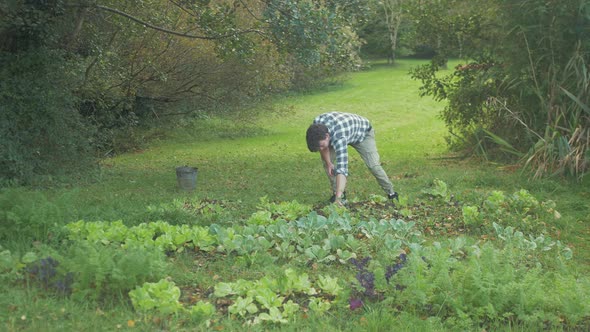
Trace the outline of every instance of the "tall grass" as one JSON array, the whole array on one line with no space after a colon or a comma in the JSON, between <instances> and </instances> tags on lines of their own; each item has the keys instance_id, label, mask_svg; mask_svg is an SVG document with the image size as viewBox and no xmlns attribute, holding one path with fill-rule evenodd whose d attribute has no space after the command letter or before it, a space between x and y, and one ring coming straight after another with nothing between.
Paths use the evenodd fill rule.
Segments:
<instances>
[{"instance_id":1,"label":"tall grass","mask_svg":"<svg viewBox=\"0 0 590 332\"><path fill-rule=\"evenodd\" d=\"M534 179L555 175L568 175L581 180L586 173L590 165L590 103L590 75L587 62L584 56L579 49L562 70L556 65L549 68L546 81L540 82L536 76L532 74L534 94L538 100L535 104L541 108L534 113L515 111L520 106L510 106L506 98L493 97L488 99L488 105L497 114L506 114L510 122L514 124L512 130L517 127L523 131L519 136L528 137L529 141L521 146L512 144L508 140L485 129L476 132L478 151L483 155L487 157L486 141L491 141L502 151L518 158L521 165L532 170L532 175ZM531 59L530 72L534 73L539 71ZM535 125L541 118L543 123ZM523 146L529 150L522 151Z\"/></svg>"},{"instance_id":2,"label":"tall grass","mask_svg":"<svg viewBox=\"0 0 590 332\"><path fill-rule=\"evenodd\" d=\"M539 139L525 155L525 165L532 167L536 178L549 174L568 174L581 178L587 170L590 163L590 106L590 75L585 57L579 47L575 53L562 71L556 66L550 68L553 72L548 76L552 79L545 84L535 81L536 94L540 100L540 104L544 109L541 113L546 114L547 121L544 133L537 133L528 128L527 129ZM531 62L532 72L537 70Z\"/></svg>"}]
</instances>

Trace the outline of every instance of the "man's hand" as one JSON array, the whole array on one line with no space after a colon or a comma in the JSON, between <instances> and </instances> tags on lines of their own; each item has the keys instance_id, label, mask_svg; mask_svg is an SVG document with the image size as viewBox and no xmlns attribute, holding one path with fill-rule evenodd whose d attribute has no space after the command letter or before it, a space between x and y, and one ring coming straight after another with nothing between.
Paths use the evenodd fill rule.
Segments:
<instances>
[{"instance_id":1,"label":"man's hand","mask_svg":"<svg viewBox=\"0 0 590 332\"><path fill-rule=\"evenodd\" d=\"M326 173L330 176L332 177L335 176L334 167L334 166L331 162L327 162L325 165L326 169Z\"/></svg>"},{"instance_id":2,"label":"man's hand","mask_svg":"<svg viewBox=\"0 0 590 332\"><path fill-rule=\"evenodd\" d=\"M334 195L334 204L335 204L340 207L345 207L347 204L346 196L344 192L342 191L337 191Z\"/></svg>"},{"instance_id":3,"label":"man's hand","mask_svg":"<svg viewBox=\"0 0 590 332\"><path fill-rule=\"evenodd\" d=\"M344 207L346 204L346 200L342 197L339 197L335 198L334 204L340 207Z\"/></svg>"}]
</instances>

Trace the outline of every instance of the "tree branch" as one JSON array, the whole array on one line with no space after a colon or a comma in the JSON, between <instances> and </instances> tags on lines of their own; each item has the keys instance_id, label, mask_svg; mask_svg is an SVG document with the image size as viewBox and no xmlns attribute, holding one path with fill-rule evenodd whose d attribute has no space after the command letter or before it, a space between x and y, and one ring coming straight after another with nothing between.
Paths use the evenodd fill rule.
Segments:
<instances>
[{"instance_id":1,"label":"tree branch","mask_svg":"<svg viewBox=\"0 0 590 332\"><path fill-rule=\"evenodd\" d=\"M262 31L255 29L251 29L239 31L230 34L214 36L202 36L179 32L154 25L140 19L120 10L100 5L95 5L95 9L96 8L116 14L124 17L130 20L143 25L152 29L162 32L182 37L195 39L212 40L221 39L233 37L240 34L252 33L256 33L263 34Z\"/></svg>"},{"instance_id":2,"label":"tree branch","mask_svg":"<svg viewBox=\"0 0 590 332\"><path fill-rule=\"evenodd\" d=\"M262 21L262 19L256 16L248 6L241 0L238 1L244 6L244 7L249 14L255 19L259 21Z\"/></svg>"}]
</instances>

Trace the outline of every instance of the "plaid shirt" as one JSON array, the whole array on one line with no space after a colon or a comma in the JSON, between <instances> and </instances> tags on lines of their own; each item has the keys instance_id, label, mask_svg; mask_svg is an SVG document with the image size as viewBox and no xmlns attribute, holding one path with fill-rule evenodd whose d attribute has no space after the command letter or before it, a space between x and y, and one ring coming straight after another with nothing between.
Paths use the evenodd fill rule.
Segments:
<instances>
[{"instance_id":1,"label":"plaid shirt","mask_svg":"<svg viewBox=\"0 0 590 332\"><path fill-rule=\"evenodd\" d=\"M371 125L368 119L358 115L348 113L334 112L321 114L313 120L313 124L322 124L326 126L330 135L330 145L334 148L336 155L336 160L335 173L348 176L348 145L362 142L365 138L367 133L371 129Z\"/></svg>"}]
</instances>

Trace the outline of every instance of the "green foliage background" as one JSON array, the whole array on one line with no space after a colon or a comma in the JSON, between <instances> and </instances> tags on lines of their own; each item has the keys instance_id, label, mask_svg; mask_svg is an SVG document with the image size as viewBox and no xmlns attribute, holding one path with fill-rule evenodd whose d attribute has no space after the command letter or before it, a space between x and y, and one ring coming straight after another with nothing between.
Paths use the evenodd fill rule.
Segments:
<instances>
[{"instance_id":1,"label":"green foliage background","mask_svg":"<svg viewBox=\"0 0 590 332\"><path fill-rule=\"evenodd\" d=\"M154 137L143 129L163 128L214 114L242 114L241 122L251 116L246 112L272 97L293 91L304 91L341 82L344 73L362 68L361 55L382 57L389 44L383 3L375 1L298 1L224 0L174 2L159 0L99 1L95 2L60 0L41 2L6 1L0 5L0 63L2 122L3 149L0 154L2 184L44 184L66 174L94 168L96 161L106 156L141 149ZM402 9L393 11L401 20L396 55L435 55L431 64L414 70L413 76L423 82L422 92L448 103L441 113L449 131L448 143L453 147L492 159L518 161L532 170L536 176L572 175L580 179L590 164L589 54L590 10L587 1L571 0L558 3L539 0L515 1L486 1L442 0L425 5L422 1L407 0L391 2ZM449 76L439 76L439 69L447 67L450 57L462 60Z\"/></svg>"},{"instance_id":2,"label":"green foliage background","mask_svg":"<svg viewBox=\"0 0 590 332\"><path fill-rule=\"evenodd\" d=\"M558 174L581 176L587 171L589 164L589 118L590 93L587 67L590 62L590 7L587 1L574 0L561 2L531 1L503 1L471 2L450 0L437 3L439 7L417 8L418 17L422 18L418 33L432 44L438 41L443 47L438 48L439 53L431 65L417 69L413 75L424 83L423 93L449 102L441 114L450 132L449 139L450 145L491 158L520 160L523 165L529 166L537 177ZM465 64L456 67L452 75L442 77L436 75L437 69L453 56L465 57ZM449 16L449 12L457 12L461 15Z\"/></svg>"},{"instance_id":3,"label":"green foliage background","mask_svg":"<svg viewBox=\"0 0 590 332\"><path fill-rule=\"evenodd\" d=\"M1 178L5 181L15 180L32 181L39 175L71 175L76 172L86 172L97 165L92 163L92 140L95 130L79 113L76 108L76 96L71 92L79 82L79 64L75 61L66 61L61 52L41 48L37 48L29 52L22 54L6 54L0 58L0 99L2 110L0 114L0 133L2 144L0 155Z\"/></svg>"},{"instance_id":4,"label":"green foliage background","mask_svg":"<svg viewBox=\"0 0 590 332\"><path fill-rule=\"evenodd\" d=\"M160 127L176 123L178 119L197 117L212 113L240 112L271 96L293 89L303 90L318 86L325 80L356 67L360 63L356 52L359 42L353 27L361 3L355 0L343 2L293 1L223 1L173 2L157 0L145 1L102 1L94 2L58 0L43 2L8 1L1 4L0 41L2 128L3 149L0 153L1 177L4 184L38 184L64 173L74 174L77 168L88 169L101 157L141 148L151 138L138 134L138 128Z\"/></svg>"}]
</instances>

